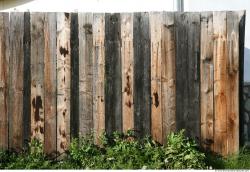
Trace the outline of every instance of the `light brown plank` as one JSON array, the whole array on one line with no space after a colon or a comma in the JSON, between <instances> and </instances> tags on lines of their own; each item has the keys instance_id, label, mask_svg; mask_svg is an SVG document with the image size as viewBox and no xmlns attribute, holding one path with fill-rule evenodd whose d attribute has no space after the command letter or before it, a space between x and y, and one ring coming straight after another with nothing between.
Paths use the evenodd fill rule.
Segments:
<instances>
[{"instance_id":1,"label":"light brown plank","mask_svg":"<svg viewBox=\"0 0 250 172\"><path fill-rule=\"evenodd\" d=\"M161 67L161 93L162 105L161 103L162 109L162 118L163 132L162 130L164 142L166 141L166 137L170 132L174 132L176 129L176 82L175 59L176 52L175 45L175 30L174 13L170 13L163 12L162 36L161 37L162 44L161 49L162 60Z\"/></svg>"},{"instance_id":2,"label":"light brown plank","mask_svg":"<svg viewBox=\"0 0 250 172\"><path fill-rule=\"evenodd\" d=\"M228 98L227 101L227 128L228 154L232 154L237 152L239 149L239 19L239 13L237 12L227 12L227 65L227 77L226 94Z\"/></svg>"},{"instance_id":3,"label":"light brown plank","mask_svg":"<svg viewBox=\"0 0 250 172\"><path fill-rule=\"evenodd\" d=\"M0 150L4 150L8 149L8 90L9 84L8 86L9 66L9 14L7 13L0 13Z\"/></svg>"},{"instance_id":4,"label":"light brown plank","mask_svg":"<svg viewBox=\"0 0 250 172\"><path fill-rule=\"evenodd\" d=\"M70 54L70 23L71 17L69 13L57 13L57 152L60 154L64 152L68 148L70 141L70 65L71 59Z\"/></svg>"},{"instance_id":5,"label":"light brown plank","mask_svg":"<svg viewBox=\"0 0 250 172\"><path fill-rule=\"evenodd\" d=\"M17 13L12 12L14 13L10 13L10 63L9 70L10 74L9 93L9 148L14 149L19 152L23 146L23 76L23 65L24 61L23 46L24 23L24 13L21 12Z\"/></svg>"},{"instance_id":6,"label":"light brown plank","mask_svg":"<svg viewBox=\"0 0 250 172\"><path fill-rule=\"evenodd\" d=\"M232 99L227 94L227 72L227 49L226 51L227 46L226 17L226 12L213 12L213 26L214 48L213 52L214 56L214 131L216 131L214 134L214 151L223 155L227 154L228 147L227 136L227 118L228 112L227 114L228 99Z\"/></svg>"},{"instance_id":7,"label":"light brown plank","mask_svg":"<svg viewBox=\"0 0 250 172\"><path fill-rule=\"evenodd\" d=\"M105 30L105 15L103 14L94 14L93 19L93 44L94 48L93 55L93 64L94 68L93 69L93 117L94 123L95 139L96 143L99 143L99 138L100 134L104 131L105 127L105 104L104 99L105 101L104 92L104 84L105 80L104 76L105 76L104 70L105 64L105 53L104 42L105 36L104 38Z\"/></svg>"},{"instance_id":8,"label":"light brown plank","mask_svg":"<svg viewBox=\"0 0 250 172\"><path fill-rule=\"evenodd\" d=\"M44 28L44 13L31 13L30 17L31 29L31 62L30 60L31 66L30 65L31 74L31 138L40 140L43 144L44 138L44 82Z\"/></svg>"},{"instance_id":9,"label":"light brown plank","mask_svg":"<svg viewBox=\"0 0 250 172\"><path fill-rule=\"evenodd\" d=\"M123 132L125 132L130 129L134 129L134 113L133 92L133 87L134 73L133 66L134 68L133 51L133 14L129 13L125 13L121 14L121 39L122 45L121 45L122 77L122 120Z\"/></svg>"},{"instance_id":10,"label":"light brown plank","mask_svg":"<svg viewBox=\"0 0 250 172\"><path fill-rule=\"evenodd\" d=\"M56 50L56 13L47 13L45 14L44 25L44 44L45 42L44 49L44 103L44 108L45 116L44 114L45 121L44 128L45 126L44 137L44 151L48 154L54 156L56 152L56 141L57 137L56 122L56 108L57 110L56 103Z\"/></svg>"},{"instance_id":11,"label":"light brown plank","mask_svg":"<svg viewBox=\"0 0 250 172\"><path fill-rule=\"evenodd\" d=\"M209 150L213 150L214 134L214 121L213 123L214 116L213 93L213 38L213 16L212 12L207 12L205 13L201 13L201 49L200 72L201 83L200 87L201 97L200 103L201 102L200 106L201 110L201 143L204 148Z\"/></svg>"},{"instance_id":12,"label":"light brown plank","mask_svg":"<svg viewBox=\"0 0 250 172\"><path fill-rule=\"evenodd\" d=\"M90 134L93 129L93 30L92 26L93 20L93 14L91 13L78 13L79 25L79 132L80 136L83 136L87 134Z\"/></svg>"},{"instance_id":13,"label":"light brown plank","mask_svg":"<svg viewBox=\"0 0 250 172\"><path fill-rule=\"evenodd\" d=\"M153 139L161 143L163 142L162 125L162 111L161 107L162 102L161 81L161 65L162 67L161 49L162 43L161 45L162 14L163 13L157 12L153 12L149 14L149 15L151 43L151 96L152 100L151 113L151 132Z\"/></svg>"}]
</instances>

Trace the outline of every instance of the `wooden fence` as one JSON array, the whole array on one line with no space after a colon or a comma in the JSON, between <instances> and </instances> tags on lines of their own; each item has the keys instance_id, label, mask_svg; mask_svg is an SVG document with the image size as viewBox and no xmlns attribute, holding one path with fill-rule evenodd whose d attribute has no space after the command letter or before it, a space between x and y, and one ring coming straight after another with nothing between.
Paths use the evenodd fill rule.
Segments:
<instances>
[{"instance_id":1,"label":"wooden fence","mask_svg":"<svg viewBox=\"0 0 250 172\"><path fill-rule=\"evenodd\" d=\"M236 152L239 147L239 96L243 79L243 59L245 11L236 12L218 12L186 13L168 12L105 14L79 13L32 13L26 12L0 13L0 148L20 150L30 138L37 138L44 143L45 152L49 154L58 152L62 153L67 149L71 138L87 134L94 131L97 144L100 132L125 131L129 129L134 129L139 137L150 133L156 141L163 143L167 134L172 131L186 129L187 135L194 138L204 147L224 155Z\"/></svg>"}]
</instances>

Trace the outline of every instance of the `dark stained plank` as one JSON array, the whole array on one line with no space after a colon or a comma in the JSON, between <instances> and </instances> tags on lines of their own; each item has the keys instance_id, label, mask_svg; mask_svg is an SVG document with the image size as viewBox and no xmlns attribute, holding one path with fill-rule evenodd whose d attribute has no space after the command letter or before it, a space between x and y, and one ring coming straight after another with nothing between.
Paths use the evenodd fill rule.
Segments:
<instances>
[{"instance_id":1,"label":"dark stained plank","mask_svg":"<svg viewBox=\"0 0 250 172\"><path fill-rule=\"evenodd\" d=\"M24 140L23 133L23 76L24 78L23 72L24 60L23 45L24 23L24 13L20 12L18 13L12 12L14 13L10 13L10 57L9 70L10 74L9 100L9 149L14 149L19 152L23 146L23 138Z\"/></svg>"},{"instance_id":2,"label":"dark stained plank","mask_svg":"<svg viewBox=\"0 0 250 172\"><path fill-rule=\"evenodd\" d=\"M70 111L71 113L70 104L70 89L71 83L70 85L71 79L71 60L70 37L70 31L71 15L68 13L57 13L57 152L60 154L64 153L67 149L69 145L70 141Z\"/></svg>"},{"instance_id":3,"label":"dark stained plank","mask_svg":"<svg viewBox=\"0 0 250 172\"><path fill-rule=\"evenodd\" d=\"M71 13L70 33L70 39L71 59L71 101L70 103L71 107L70 128L71 138L75 138L78 137L79 129L79 113L78 109L79 105L79 84L78 86L79 80L79 48L78 29L78 14L76 13Z\"/></svg>"},{"instance_id":4,"label":"dark stained plank","mask_svg":"<svg viewBox=\"0 0 250 172\"><path fill-rule=\"evenodd\" d=\"M115 131L122 131L122 109L121 104L122 97L121 93L122 89L121 72L121 56L120 49L121 45L120 44L121 40L120 35L120 14L105 14L105 70L105 128L107 133L110 134Z\"/></svg>"},{"instance_id":5,"label":"dark stained plank","mask_svg":"<svg viewBox=\"0 0 250 172\"><path fill-rule=\"evenodd\" d=\"M79 132L80 136L84 136L90 134L93 129L93 30L92 26L93 22L93 14L91 13L78 13L78 20L79 26L78 24L79 32Z\"/></svg>"},{"instance_id":6,"label":"dark stained plank","mask_svg":"<svg viewBox=\"0 0 250 172\"><path fill-rule=\"evenodd\" d=\"M177 129L185 128L187 136L195 138L198 141L200 138L200 101L199 103L200 95L200 79L199 74L200 52L200 13L176 13L176 20L177 24L176 29L176 39L177 43L176 52L177 52L176 57L176 91L177 97L176 101L177 123Z\"/></svg>"},{"instance_id":7,"label":"dark stained plank","mask_svg":"<svg viewBox=\"0 0 250 172\"><path fill-rule=\"evenodd\" d=\"M162 23L163 21L162 31L161 42L162 40L161 53L162 62L161 67L161 88L162 96L161 94L162 104L162 124L163 130L162 128L163 140L164 138L163 143L166 141L166 137L170 132L174 132L176 129L176 65L175 67L176 59L176 53L175 28L174 13L169 13L163 12Z\"/></svg>"},{"instance_id":8,"label":"dark stained plank","mask_svg":"<svg viewBox=\"0 0 250 172\"><path fill-rule=\"evenodd\" d=\"M134 69L133 67L134 63L133 42L133 14L131 13L125 13L121 14L121 53L122 83L122 122L123 132L125 132L130 129L134 129L134 107L133 96L134 92L133 88L134 76Z\"/></svg>"},{"instance_id":9,"label":"dark stained plank","mask_svg":"<svg viewBox=\"0 0 250 172\"><path fill-rule=\"evenodd\" d=\"M31 66L31 119L31 138L39 140L43 143L44 139L44 13L31 13L30 15L31 33L31 60L30 58Z\"/></svg>"},{"instance_id":10,"label":"dark stained plank","mask_svg":"<svg viewBox=\"0 0 250 172\"><path fill-rule=\"evenodd\" d=\"M104 132L105 128L105 90L104 86L105 78L104 79L105 73L105 50L104 46L105 26L105 14L101 13L97 13L99 14L94 14L93 19L93 50L94 48L93 55L93 114L95 141L98 145L100 142L100 138L99 136Z\"/></svg>"},{"instance_id":11,"label":"dark stained plank","mask_svg":"<svg viewBox=\"0 0 250 172\"><path fill-rule=\"evenodd\" d=\"M227 109L228 103L227 105L228 99L232 99L226 95L227 86L228 82L227 77L227 67L228 59L226 50L227 44L227 40L226 21L227 19L226 12L213 12L213 24L214 46L214 53L213 51L214 57L214 131L216 131L214 134L214 151L222 155L226 155L228 150L227 129Z\"/></svg>"},{"instance_id":12,"label":"dark stained plank","mask_svg":"<svg viewBox=\"0 0 250 172\"><path fill-rule=\"evenodd\" d=\"M48 155L55 156L56 150L57 131L56 126L56 108L57 110L56 103L56 13L47 13L45 14L44 23L44 44L45 42L44 49L44 103L44 110L45 114L44 116L45 120L44 124L45 129L44 134L44 150Z\"/></svg>"},{"instance_id":13,"label":"dark stained plank","mask_svg":"<svg viewBox=\"0 0 250 172\"><path fill-rule=\"evenodd\" d=\"M151 95L152 99L151 112L151 134L154 140L155 140L161 143L163 142L163 127L162 114L163 116L162 108L162 104L164 104L162 101L162 89L162 80L161 76L162 66L166 64L162 64L162 58L161 54L162 54L161 50L162 44L161 38L162 34L161 32L162 28L162 13L158 12L152 12L150 13L149 14L150 32L151 42Z\"/></svg>"},{"instance_id":14,"label":"dark stained plank","mask_svg":"<svg viewBox=\"0 0 250 172\"><path fill-rule=\"evenodd\" d=\"M9 14L7 13L0 13L0 150L7 150L8 148L8 90L9 84L8 86L9 66Z\"/></svg>"},{"instance_id":15,"label":"dark stained plank","mask_svg":"<svg viewBox=\"0 0 250 172\"><path fill-rule=\"evenodd\" d=\"M214 134L214 125L213 121L214 117L213 91L213 56L213 16L212 12L205 12L201 14L201 49L200 72L201 83L200 88L200 94L201 122L201 143L203 147L204 148L212 151L213 150Z\"/></svg>"},{"instance_id":16,"label":"dark stained plank","mask_svg":"<svg viewBox=\"0 0 250 172\"><path fill-rule=\"evenodd\" d=\"M134 87L133 85L134 91L134 127L138 135L142 136L146 135L150 135L151 131L151 98L150 94L151 90L150 85L150 54L151 50L150 42L149 21L149 17L148 13L134 13L133 24L133 35L134 41L133 43L134 47L133 52L134 50Z\"/></svg>"}]
</instances>

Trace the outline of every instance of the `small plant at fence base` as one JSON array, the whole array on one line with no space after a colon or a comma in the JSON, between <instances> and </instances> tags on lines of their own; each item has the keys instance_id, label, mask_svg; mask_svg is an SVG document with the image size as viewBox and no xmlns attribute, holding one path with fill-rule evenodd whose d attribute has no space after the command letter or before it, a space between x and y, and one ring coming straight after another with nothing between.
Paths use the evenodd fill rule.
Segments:
<instances>
[{"instance_id":1,"label":"small plant at fence base","mask_svg":"<svg viewBox=\"0 0 250 172\"><path fill-rule=\"evenodd\" d=\"M115 132L111 135L103 134L102 139L102 145L100 146L95 145L91 135L78 139L73 139L66 157L62 161L49 160L44 154L42 150L42 144L37 141L32 141L28 150L18 154L7 152L0 152L0 168L13 169L44 169L48 168L61 169L185 169L190 168L195 169L200 168L198 169L206 168L205 161L205 155L199 151L195 142L184 137L184 131L177 133L172 133L167 137L167 141L165 147L157 143L149 137L141 139L136 138L132 130L125 133L127 134Z\"/></svg>"}]
</instances>

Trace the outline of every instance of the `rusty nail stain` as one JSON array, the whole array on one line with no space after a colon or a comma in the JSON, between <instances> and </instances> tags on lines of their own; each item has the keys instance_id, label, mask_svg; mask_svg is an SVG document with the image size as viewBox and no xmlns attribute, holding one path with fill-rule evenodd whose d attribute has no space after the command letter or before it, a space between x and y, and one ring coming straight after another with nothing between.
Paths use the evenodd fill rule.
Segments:
<instances>
[{"instance_id":1,"label":"rusty nail stain","mask_svg":"<svg viewBox=\"0 0 250 172\"><path fill-rule=\"evenodd\" d=\"M156 108L159 106L159 100L158 93L156 92L153 93L154 99L155 104L154 102L154 104Z\"/></svg>"},{"instance_id":2,"label":"rusty nail stain","mask_svg":"<svg viewBox=\"0 0 250 172\"><path fill-rule=\"evenodd\" d=\"M69 55L69 53L68 49L66 49L62 47L60 47L59 52L60 50L60 54L64 56L65 58L68 53Z\"/></svg>"}]
</instances>

